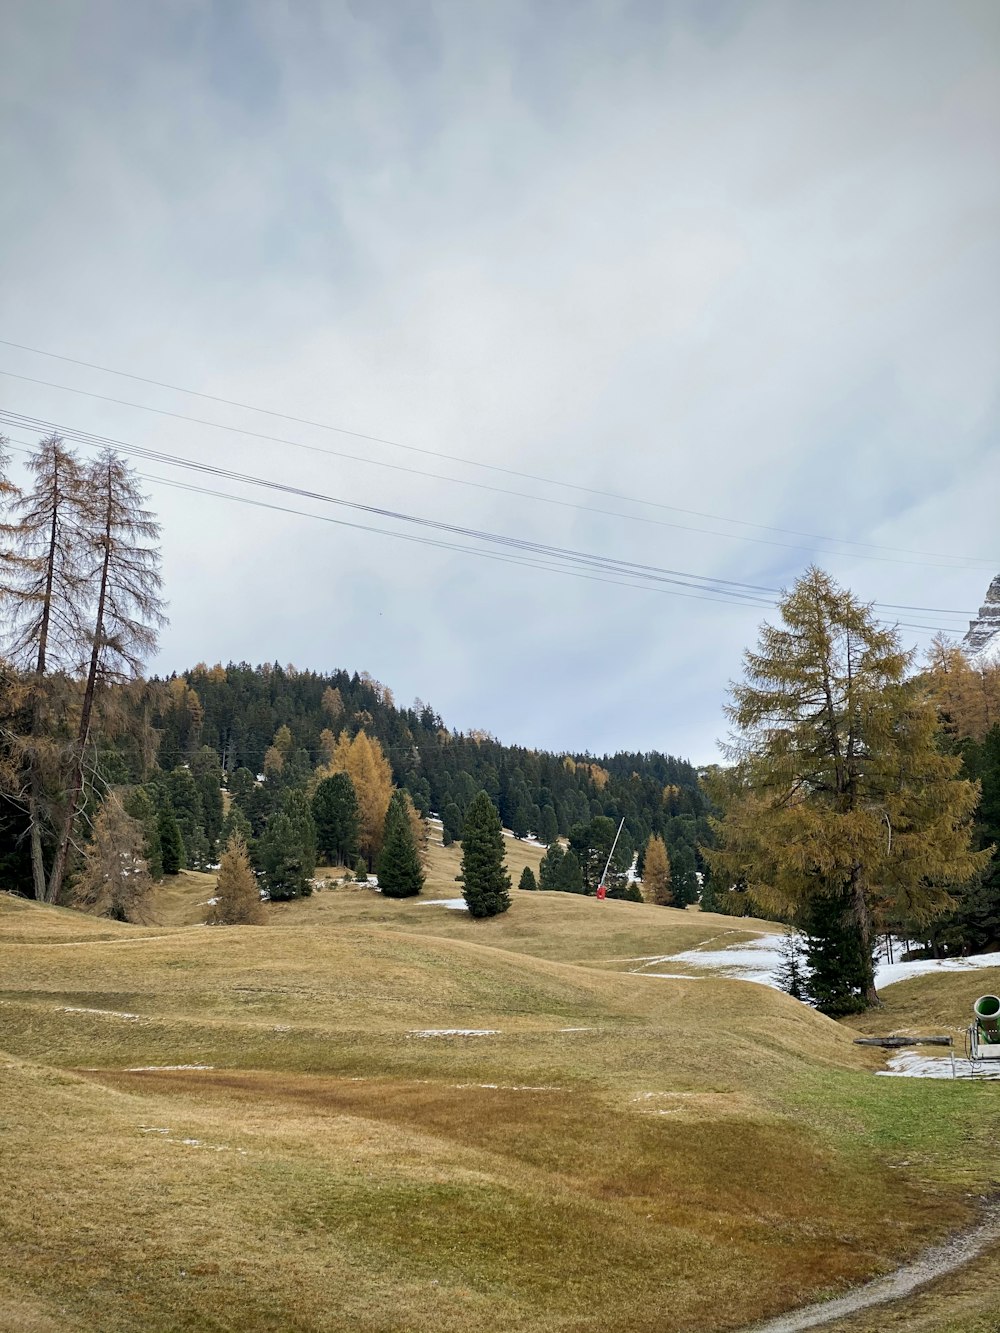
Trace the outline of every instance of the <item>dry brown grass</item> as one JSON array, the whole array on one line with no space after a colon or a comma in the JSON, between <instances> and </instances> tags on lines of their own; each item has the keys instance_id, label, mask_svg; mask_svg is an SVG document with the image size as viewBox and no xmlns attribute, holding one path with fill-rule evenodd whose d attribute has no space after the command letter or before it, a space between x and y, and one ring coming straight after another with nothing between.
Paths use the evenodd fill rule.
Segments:
<instances>
[{"instance_id":1,"label":"dry brown grass","mask_svg":"<svg viewBox=\"0 0 1000 1333\"><path fill-rule=\"evenodd\" d=\"M881 994L881 1008L850 1019L848 1024L860 1033L872 1035L953 1035L960 1051L962 1035L972 1022L972 1005L979 996L987 993L1000 994L1000 967L956 972L942 972L920 976L888 987Z\"/></svg>"},{"instance_id":2,"label":"dry brown grass","mask_svg":"<svg viewBox=\"0 0 1000 1333\"><path fill-rule=\"evenodd\" d=\"M273 915L265 929L186 927L131 928L0 897L0 1082L5 1169L0 1178L7 1272L0 1284L0 1327L39 1333L205 1330L522 1330L526 1331L726 1330L882 1269L971 1212L967 1191L985 1186L993 1167L989 1140L977 1137L983 1090L870 1078L871 1054L853 1046L850 1031L763 987L718 980L661 981L610 970L617 943L646 955L706 939L720 923L694 914L558 895L518 894L508 916L489 923L352 888L331 890ZM494 1029L490 1036L419 1035L429 1028ZM134 1068L184 1063L215 1066L198 1071ZM540 956L546 950L599 965Z\"/></svg>"}]
</instances>

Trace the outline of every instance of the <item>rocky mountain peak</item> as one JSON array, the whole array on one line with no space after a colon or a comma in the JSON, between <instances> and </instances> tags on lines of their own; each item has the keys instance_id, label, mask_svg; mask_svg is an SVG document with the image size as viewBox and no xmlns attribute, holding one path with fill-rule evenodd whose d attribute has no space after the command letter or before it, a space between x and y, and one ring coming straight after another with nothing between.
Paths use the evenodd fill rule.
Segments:
<instances>
[{"instance_id":1,"label":"rocky mountain peak","mask_svg":"<svg viewBox=\"0 0 1000 1333\"><path fill-rule=\"evenodd\" d=\"M992 580L987 591L985 601L980 609L978 617L971 621L969 630L962 642L962 646L970 660L975 664L981 666L989 664L1000 663L1000 574Z\"/></svg>"}]
</instances>

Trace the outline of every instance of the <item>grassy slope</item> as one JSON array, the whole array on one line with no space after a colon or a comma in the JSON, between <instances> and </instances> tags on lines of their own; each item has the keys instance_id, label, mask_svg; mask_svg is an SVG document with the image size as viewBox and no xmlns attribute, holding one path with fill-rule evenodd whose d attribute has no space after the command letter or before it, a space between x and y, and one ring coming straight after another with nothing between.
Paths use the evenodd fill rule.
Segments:
<instances>
[{"instance_id":1,"label":"grassy slope","mask_svg":"<svg viewBox=\"0 0 1000 1333\"><path fill-rule=\"evenodd\" d=\"M0 897L1 1120L5 1161L0 1196L9 1264L0 1282L0 1327L16 1330L465 1330L475 1325L524 1330L726 1330L877 1271L970 1214L969 1193L985 1188L994 1169L990 1128L996 1089L871 1078L877 1057L852 1045L849 1031L760 986L716 980L658 981L615 971L620 959L686 948L733 926L729 919L558 895L518 894L507 918L480 924L445 908L386 902L367 889L327 889L306 903L273 910L271 928L131 928ZM190 919L211 880L194 876L159 901L160 921ZM437 848L429 894L456 892L452 855ZM422 1028L496 1028L483 1037L416 1035ZM132 1067L195 1063L213 1070L128 1072Z\"/></svg>"}]
</instances>

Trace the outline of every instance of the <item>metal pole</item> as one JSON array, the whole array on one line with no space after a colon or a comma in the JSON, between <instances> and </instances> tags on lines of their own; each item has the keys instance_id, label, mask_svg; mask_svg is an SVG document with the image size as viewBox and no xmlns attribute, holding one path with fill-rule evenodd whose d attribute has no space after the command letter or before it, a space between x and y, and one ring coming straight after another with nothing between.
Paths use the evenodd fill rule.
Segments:
<instances>
[{"instance_id":1,"label":"metal pole","mask_svg":"<svg viewBox=\"0 0 1000 1333\"><path fill-rule=\"evenodd\" d=\"M600 882L601 884L605 883L607 875L615 849L625 822L624 816L620 823L602 874Z\"/></svg>"}]
</instances>

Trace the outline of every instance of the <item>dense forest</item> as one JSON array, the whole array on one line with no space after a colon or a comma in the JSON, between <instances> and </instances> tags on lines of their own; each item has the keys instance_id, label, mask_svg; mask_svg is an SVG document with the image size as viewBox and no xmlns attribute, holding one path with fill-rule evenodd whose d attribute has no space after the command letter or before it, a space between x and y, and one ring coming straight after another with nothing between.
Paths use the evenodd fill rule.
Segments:
<instances>
[{"instance_id":1,"label":"dense forest","mask_svg":"<svg viewBox=\"0 0 1000 1333\"><path fill-rule=\"evenodd\" d=\"M512 833L545 843L574 834L578 843L592 834L594 858L623 817L626 822L612 865L620 880L653 833L663 838L670 852L674 901L695 901L701 844L709 837L708 804L691 763L658 753L617 755L597 760L588 755L563 756L506 745L485 734L450 731L432 707L417 700L410 708L397 707L389 689L370 677L341 671L325 674L278 665L251 666L243 663L196 668L165 681L153 681L143 701L144 723L156 735L155 762L135 731L102 751L100 766L105 782L146 786L156 807L169 803L181 826L186 864L196 867L215 863L222 824L213 788L227 783L257 832L287 789L311 787L317 771L330 764L337 742L364 733L387 757L393 783L409 793L418 812L441 818L445 844L459 839L467 810L480 789L487 791ZM585 865L581 891L597 889Z\"/></svg>"}]
</instances>

